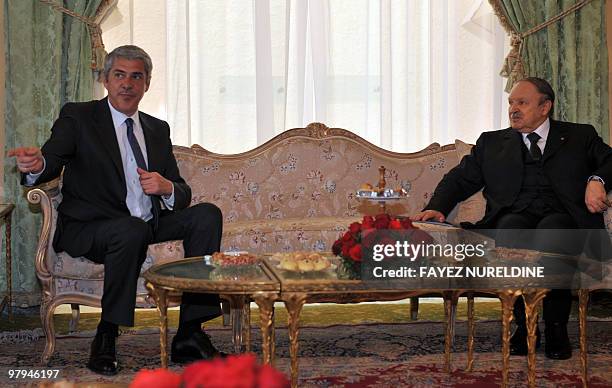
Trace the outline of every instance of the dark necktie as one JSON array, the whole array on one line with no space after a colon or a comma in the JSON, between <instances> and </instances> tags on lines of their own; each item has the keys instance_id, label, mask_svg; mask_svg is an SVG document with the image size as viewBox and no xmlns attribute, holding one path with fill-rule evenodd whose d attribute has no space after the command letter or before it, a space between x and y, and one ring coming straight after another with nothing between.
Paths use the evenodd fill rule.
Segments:
<instances>
[{"instance_id":1,"label":"dark necktie","mask_svg":"<svg viewBox=\"0 0 612 388\"><path fill-rule=\"evenodd\" d=\"M128 117L125 121L127 128L127 137L130 145L138 167L144 170L147 170L147 166L143 155L140 147L133 130L133 119Z\"/></svg>"},{"instance_id":2,"label":"dark necktie","mask_svg":"<svg viewBox=\"0 0 612 388\"><path fill-rule=\"evenodd\" d=\"M537 144L538 140L541 138L537 133L533 132L527 135L527 137L530 141L530 145L529 150L532 157L535 161L537 161L541 160L542 156L541 150Z\"/></svg>"},{"instance_id":3,"label":"dark necktie","mask_svg":"<svg viewBox=\"0 0 612 388\"><path fill-rule=\"evenodd\" d=\"M128 117L125 121L127 128L127 137L138 167L144 170L147 170L147 166L141 149L133 131L133 119ZM158 225L158 218L159 210L156 205L156 201L154 196L150 196L152 208L152 212L154 220L154 230L156 230Z\"/></svg>"}]
</instances>

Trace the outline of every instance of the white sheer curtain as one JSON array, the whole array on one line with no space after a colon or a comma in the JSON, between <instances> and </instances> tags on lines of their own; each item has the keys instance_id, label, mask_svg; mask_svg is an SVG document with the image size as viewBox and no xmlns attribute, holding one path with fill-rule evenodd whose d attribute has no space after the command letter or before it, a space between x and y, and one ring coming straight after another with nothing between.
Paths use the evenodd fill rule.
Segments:
<instances>
[{"instance_id":1,"label":"white sheer curtain","mask_svg":"<svg viewBox=\"0 0 612 388\"><path fill-rule=\"evenodd\" d=\"M196 143L218 153L235 153L251 149L287 129L304 126L315 121L351 130L377 145L401 152L416 151L435 141L445 145L457 138L473 143L481 131L505 126L503 83L499 73L505 50L505 35L485 0L120 0L117 9L103 24L104 41L108 51L119 45L131 43L143 47L152 56L154 64L152 84L141 105L143 111L169 121L175 144L190 145Z\"/></svg>"}]
</instances>

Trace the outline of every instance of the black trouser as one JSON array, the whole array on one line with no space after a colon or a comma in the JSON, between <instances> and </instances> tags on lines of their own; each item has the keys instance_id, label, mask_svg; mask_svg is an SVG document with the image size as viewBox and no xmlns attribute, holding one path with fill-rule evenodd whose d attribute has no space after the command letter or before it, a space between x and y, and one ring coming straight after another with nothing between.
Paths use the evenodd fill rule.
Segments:
<instances>
[{"instance_id":1,"label":"black trouser","mask_svg":"<svg viewBox=\"0 0 612 388\"><path fill-rule=\"evenodd\" d=\"M575 253L577 248L581 246L580 236L576 236L575 230L577 226L572 217L566 213L550 213L543 216L527 209L520 213L508 213L499 217L496 224L498 231L496 238L496 245L515 248L527 248L547 252L570 254ZM554 289L549 292L543 301L544 318L546 322L567 323L571 308L571 292L567 289ZM517 325L525 325L525 309L523 299L518 297L514 307L514 317ZM520 228L525 231L515 231Z\"/></svg>"},{"instance_id":2,"label":"black trouser","mask_svg":"<svg viewBox=\"0 0 612 388\"><path fill-rule=\"evenodd\" d=\"M69 254L75 256L83 256L95 262L104 264L104 287L102 299L102 320L124 326L133 326L137 283L141 267L145 259L148 245L154 243L172 240L182 239L186 257L206 255L220 250L222 230L222 213L214 204L203 203L178 211L168 212L160 217L157 231L153 230L152 222L147 222L135 217L126 217L85 223L63 218L62 231L55 245L57 250L64 250ZM217 317L221 314L218 294L199 294L185 293L182 298L180 320L182 322L197 320L201 322ZM93 236L90 248L86 253L71 251L72 242L85 235Z\"/></svg>"}]
</instances>

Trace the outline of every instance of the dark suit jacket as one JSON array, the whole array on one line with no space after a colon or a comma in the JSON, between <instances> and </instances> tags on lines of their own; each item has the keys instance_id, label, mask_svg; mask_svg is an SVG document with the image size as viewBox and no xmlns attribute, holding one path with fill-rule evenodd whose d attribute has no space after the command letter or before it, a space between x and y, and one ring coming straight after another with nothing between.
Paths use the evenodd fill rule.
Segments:
<instances>
[{"instance_id":1,"label":"dark suit jacket","mask_svg":"<svg viewBox=\"0 0 612 388\"><path fill-rule=\"evenodd\" d=\"M484 228L493 228L496 217L502 211L510 207L516 199L522 186L523 164L521 148L525 146L520 135L511 128L501 130L486 132L481 135L472 149L471 154L464 157L460 164L447 173L440 182L425 210L430 209L437 210L447 215L457 203L464 200L481 189L486 200L486 211L483 219L475 225ZM592 126L551 120L549 133L542 160L544 171L547 175L555 193L580 228L604 228L603 215L590 213L586 207L584 199L588 176L595 175L602 177L606 183L606 192L612 187L612 149L602 141Z\"/></svg>"},{"instance_id":2,"label":"dark suit jacket","mask_svg":"<svg viewBox=\"0 0 612 388\"><path fill-rule=\"evenodd\" d=\"M127 189L119 147L107 99L80 103L68 103L62 109L52 128L52 134L41 149L46 163L45 170L36 183L42 183L58 177L64 168L62 192L63 199L58 209L59 215L58 228L61 224L62 218L80 222L86 222L131 216L126 204ZM179 210L188 206L191 200L191 190L180 175L173 152L167 123L141 112L139 118L143 129L147 153L149 171L154 171L173 182L175 198L174 210ZM154 200L155 212L160 215L160 200ZM88 241L82 241L80 245L87 245ZM76 252L86 248L80 247Z\"/></svg>"}]
</instances>

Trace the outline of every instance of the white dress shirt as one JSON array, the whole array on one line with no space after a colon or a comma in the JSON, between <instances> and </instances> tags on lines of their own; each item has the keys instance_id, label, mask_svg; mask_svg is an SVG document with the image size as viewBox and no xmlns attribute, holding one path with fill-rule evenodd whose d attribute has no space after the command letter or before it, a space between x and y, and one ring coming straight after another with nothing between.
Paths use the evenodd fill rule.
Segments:
<instances>
[{"instance_id":1,"label":"white dress shirt","mask_svg":"<svg viewBox=\"0 0 612 388\"><path fill-rule=\"evenodd\" d=\"M120 151L126 183L127 190L126 203L131 215L147 221L153 217L150 197L144 193L140 184L139 177L137 170L137 164L127 137L127 125L124 121L128 118L132 118L133 122L133 131L141 150L146 163L148 164L148 156L145 144L144 133L139 118L138 112L131 116L128 116L123 113L116 110L108 100L108 102ZM162 196L163 202L166 208L172 210L174 203L174 187L172 184L173 192L169 197Z\"/></svg>"},{"instance_id":2,"label":"white dress shirt","mask_svg":"<svg viewBox=\"0 0 612 388\"><path fill-rule=\"evenodd\" d=\"M540 138L537 143L537 144L541 151L543 156L547 139L550 129L550 120L547 118L540 126L533 131L538 134ZM521 133L523 141L527 147L529 150L531 145L530 141L527 137L530 133Z\"/></svg>"}]
</instances>

